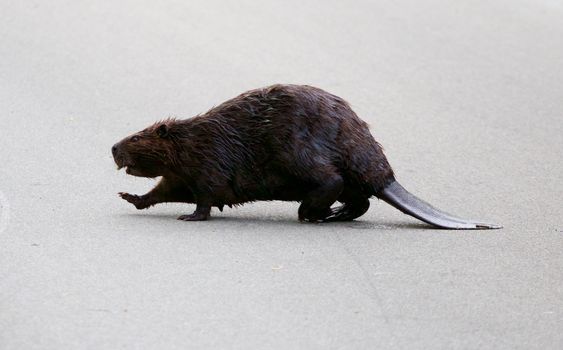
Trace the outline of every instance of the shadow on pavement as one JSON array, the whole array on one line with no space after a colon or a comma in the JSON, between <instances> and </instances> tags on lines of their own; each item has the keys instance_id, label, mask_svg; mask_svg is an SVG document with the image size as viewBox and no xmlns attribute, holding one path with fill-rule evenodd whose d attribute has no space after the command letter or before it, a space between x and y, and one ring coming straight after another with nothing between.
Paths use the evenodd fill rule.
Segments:
<instances>
[{"instance_id":1,"label":"shadow on pavement","mask_svg":"<svg viewBox=\"0 0 563 350\"><path fill-rule=\"evenodd\" d=\"M435 228L423 223L387 222L371 222L359 220L347 222L314 223L301 222L294 218L278 217L268 216L262 217L232 216L214 216L206 222L198 222L199 224L220 225L228 225L230 226L234 224L267 226L272 227L276 226L293 227L295 228L304 226L319 228L334 228L339 227L347 229L368 230L397 230L404 229L427 230L437 230L444 231L443 229ZM121 217L130 217L141 218L151 220L164 220L169 221L177 219L178 215L164 214L136 213L120 214ZM185 225L194 224L186 221Z\"/></svg>"}]
</instances>

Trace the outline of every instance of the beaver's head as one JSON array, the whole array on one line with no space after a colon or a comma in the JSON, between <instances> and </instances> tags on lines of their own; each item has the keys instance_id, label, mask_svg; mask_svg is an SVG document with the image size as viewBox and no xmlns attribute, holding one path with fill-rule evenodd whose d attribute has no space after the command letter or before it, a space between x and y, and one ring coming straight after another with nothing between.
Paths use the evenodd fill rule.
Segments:
<instances>
[{"instance_id":1,"label":"beaver's head","mask_svg":"<svg viewBox=\"0 0 563 350\"><path fill-rule=\"evenodd\" d=\"M170 171L170 166L173 165L176 154L170 132L173 122L172 120L169 120L157 123L141 131L127 137L115 144L112 148L112 153L118 169L126 168L127 174L142 177L154 177L161 176Z\"/></svg>"}]
</instances>

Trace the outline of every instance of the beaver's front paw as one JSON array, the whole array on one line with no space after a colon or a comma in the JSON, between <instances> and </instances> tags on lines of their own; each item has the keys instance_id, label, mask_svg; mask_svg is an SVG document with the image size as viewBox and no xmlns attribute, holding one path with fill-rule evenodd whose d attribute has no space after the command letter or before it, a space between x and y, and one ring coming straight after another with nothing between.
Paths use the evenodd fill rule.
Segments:
<instances>
[{"instance_id":1,"label":"beaver's front paw","mask_svg":"<svg viewBox=\"0 0 563 350\"><path fill-rule=\"evenodd\" d=\"M134 195L127 193L123 192L119 192L119 196L128 202L132 204L138 209L144 209L149 207L151 205L148 205L147 201L142 196Z\"/></svg>"}]
</instances>

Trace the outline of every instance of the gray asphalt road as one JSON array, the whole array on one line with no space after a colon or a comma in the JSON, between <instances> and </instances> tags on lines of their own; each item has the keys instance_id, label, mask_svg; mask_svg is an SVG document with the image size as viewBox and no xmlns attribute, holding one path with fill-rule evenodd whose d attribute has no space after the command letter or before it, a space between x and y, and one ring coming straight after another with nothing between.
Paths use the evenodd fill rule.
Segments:
<instances>
[{"instance_id":1,"label":"gray asphalt road","mask_svg":"<svg viewBox=\"0 0 563 350\"><path fill-rule=\"evenodd\" d=\"M556 0L502 1L250 1L168 1L164 2L0 1L0 349L201 349L205 348L246 349L561 349L563 345L563 163L563 6ZM113 142L166 116L190 117L243 91L278 82L312 84L346 98L383 145L400 181L419 196L450 212L504 224L504 230L464 232L434 230L373 199L369 213L352 223L317 225L297 223L297 203L258 203L218 213L209 222L189 223L174 220L178 215L192 212L192 205L166 205L140 212L116 197L117 192L145 193L155 181L130 177L116 170L109 152Z\"/></svg>"}]
</instances>

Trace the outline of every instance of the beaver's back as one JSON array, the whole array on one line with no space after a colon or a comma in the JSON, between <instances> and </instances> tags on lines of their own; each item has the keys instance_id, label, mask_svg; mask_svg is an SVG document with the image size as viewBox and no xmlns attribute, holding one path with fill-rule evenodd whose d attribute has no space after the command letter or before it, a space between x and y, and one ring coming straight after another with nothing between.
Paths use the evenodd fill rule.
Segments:
<instances>
[{"instance_id":1,"label":"beaver's back","mask_svg":"<svg viewBox=\"0 0 563 350\"><path fill-rule=\"evenodd\" d=\"M240 200L267 199L285 199L298 200L299 193L319 181L314 175L320 170L329 167L342 176L347 186L356 187L372 194L392 176L392 171L379 145L372 137L367 126L352 110L346 101L323 90L309 86L291 85L274 85L269 87L249 91L219 105L201 116L188 121L200 141L198 145L203 158L213 166L203 165L214 169L214 178L222 177L233 189L235 197L244 197Z\"/></svg>"}]
</instances>

